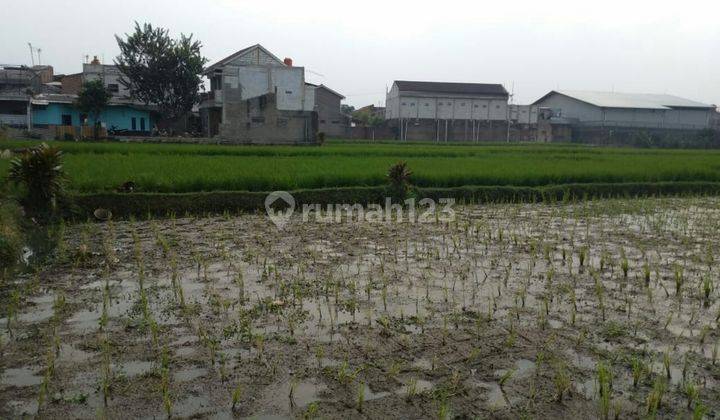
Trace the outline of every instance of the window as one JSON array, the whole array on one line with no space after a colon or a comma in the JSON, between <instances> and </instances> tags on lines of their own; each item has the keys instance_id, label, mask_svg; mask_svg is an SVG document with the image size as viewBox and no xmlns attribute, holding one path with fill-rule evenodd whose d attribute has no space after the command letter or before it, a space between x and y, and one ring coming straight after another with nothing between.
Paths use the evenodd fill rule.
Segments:
<instances>
[{"instance_id":1,"label":"window","mask_svg":"<svg viewBox=\"0 0 720 420\"><path fill-rule=\"evenodd\" d=\"M402 106L406 106L407 104L404 102L402 102Z\"/></svg>"},{"instance_id":2,"label":"window","mask_svg":"<svg viewBox=\"0 0 720 420\"><path fill-rule=\"evenodd\" d=\"M429 107L429 103L425 103L425 107Z\"/></svg>"},{"instance_id":3,"label":"window","mask_svg":"<svg viewBox=\"0 0 720 420\"><path fill-rule=\"evenodd\" d=\"M220 75L216 75L211 78L211 89L212 91L221 89L222 76Z\"/></svg>"},{"instance_id":4,"label":"window","mask_svg":"<svg viewBox=\"0 0 720 420\"><path fill-rule=\"evenodd\" d=\"M288 119L282 118L278 118L276 122L278 128L279 127L287 127L288 121Z\"/></svg>"},{"instance_id":5,"label":"window","mask_svg":"<svg viewBox=\"0 0 720 420\"><path fill-rule=\"evenodd\" d=\"M257 124L261 125L265 123L265 118L263 117L253 117L251 120L251 121L253 124Z\"/></svg>"},{"instance_id":6,"label":"window","mask_svg":"<svg viewBox=\"0 0 720 420\"><path fill-rule=\"evenodd\" d=\"M285 94L290 95L294 92L291 92L293 91L287 90L286 89Z\"/></svg>"},{"instance_id":7,"label":"window","mask_svg":"<svg viewBox=\"0 0 720 420\"><path fill-rule=\"evenodd\" d=\"M464 107L465 105L464 101L462 104L461 102L461 106Z\"/></svg>"},{"instance_id":8,"label":"window","mask_svg":"<svg viewBox=\"0 0 720 420\"><path fill-rule=\"evenodd\" d=\"M330 124L339 124L339 121L335 120L330 122L332 123Z\"/></svg>"},{"instance_id":9,"label":"window","mask_svg":"<svg viewBox=\"0 0 720 420\"><path fill-rule=\"evenodd\" d=\"M500 105L496 105L496 109L500 109Z\"/></svg>"},{"instance_id":10,"label":"window","mask_svg":"<svg viewBox=\"0 0 720 420\"><path fill-rule=\"evenodd\" d=\"M119 85L117 84L108 84L107 87L108 91L112 93L118 93L119 91Z\"/></svg>"},{"instance_id":11,"label":"window","mask_svg":"<svg viewBox=\"0 0 720 420\"><path fill-rule=\"evenodd\" d=\"M61 117L61 122L63 126L72 126L72 116L68 114L63 114Z\"/></svg>"},{"instance_id":12,"label":"window","mask_svg":"<svg viewBox=\"0 0 720 420\"><path fill-rule=\"evenodd\" d=\"M415 106L415 103L411 103L410 106L413 107Z\"/></svg>"},{"instance_id":13,"label":"window","mask_svg":"<svg viewBox=\"0 0 720 420\"><path fill-rule=\"evenodd\" d=\"M476 104L475 103L474 108L478 108L478 105Z\"/></svg>"},{"instance_id":14,"label":"window","mask_svg":"<svg viewBox=\"0 0 720 420\"><path fill-rule=\"evenodd\" d=\"M145 131L146 129L145 122L145 118L140 118L140 129L141 131Z\"/></svg>"},{"instance_id":15,"label":"window","mask_svg":"<svg viewBox=\"0 0 720 420\"><path fill-rule=\"evenodd\" d=\"M486 106L485 104L481 107L486 108L487 108L487 104Z\"/></svg>"},{"instance_id":16,"label":"window","mask_svg":"<svg viewBox=\"0 0 720 420\"><path fill-rule=\"evenodd\" d=\"M137 129L137 121L135 117L132 117L131 120L131 129L132 131L136 131Z\"/></svg>"}]
</instances>

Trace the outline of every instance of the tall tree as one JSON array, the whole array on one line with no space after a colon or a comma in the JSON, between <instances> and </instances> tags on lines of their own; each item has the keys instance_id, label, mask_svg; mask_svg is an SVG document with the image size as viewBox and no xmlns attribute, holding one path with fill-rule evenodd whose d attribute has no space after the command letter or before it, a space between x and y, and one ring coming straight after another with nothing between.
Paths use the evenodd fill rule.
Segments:
<instances>
[{"instance_id":1,"label":"tall tree","mask_svg":"<svg viewBox=\"0 0 720 420\"><path fill-rule=\"evenodd\" d=\"M76 102L76 107L83 112L86 113L92 117L94 126L94 137L97 141L99 137L99 117L101 112L107 105L111 97L111 95L105 88L101 80L94 80L83 83Z\"/></svg>"},{"instance_id":2,"label":"tall tree","mask_svg":"<svg viewBox=\"0 0 720 420\"><path fill-rule=\"evenodd\" d=\"M201 54L201 43L192 37L181 34L179 39L172 39L167 29L155 28L150 24L141 25L136 22L134 32L124 37L115 36L121 53L116 57L115 62L122 74L120 82L130 93L131 97L144 103L156 105L163 118L173 120L183 116L199 101L199 89L204 88L202 78L203 67L208 61Z\"/></svg>"}]
</instances>

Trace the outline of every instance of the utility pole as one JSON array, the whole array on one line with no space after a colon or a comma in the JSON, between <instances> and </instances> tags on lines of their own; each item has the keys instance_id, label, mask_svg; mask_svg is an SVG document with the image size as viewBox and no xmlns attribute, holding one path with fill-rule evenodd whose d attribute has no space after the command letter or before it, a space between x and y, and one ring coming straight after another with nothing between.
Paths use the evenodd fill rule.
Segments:
<instances>
[{"instance_id":1,"label":"utility pole","mask_svg":"<svg viewBox=\"0 0 720 420\"><path fill-rule=\"evenodd\" d=\"M31 61L33 68L35 64L34 54L34 50L32 45L29 41L28 43L29 49L30 49L31 57Z\"/></svg>"},{"instance_id":2,"label":"utility pole","mask_svg":"<svg viewBox=\"0 0 720 420\"><path fill-rule=\"evenodd\" d=\"M510 144L510 111L513 100L514 92L514 82L513 80L511 89L510 100L508 105L506 114L507 120L506 142Z\"/></svg>"}]
</instances>

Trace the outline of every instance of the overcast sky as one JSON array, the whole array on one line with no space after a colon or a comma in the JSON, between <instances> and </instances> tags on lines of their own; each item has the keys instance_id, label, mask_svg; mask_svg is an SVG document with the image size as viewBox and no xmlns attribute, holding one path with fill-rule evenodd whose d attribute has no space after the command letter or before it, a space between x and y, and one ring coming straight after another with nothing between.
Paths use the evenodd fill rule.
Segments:
<instances>
[{"instance_id":1,"label":"overcast sky","mask_svg":"<svg viewBox=\"0 0 720 420\"><path fill-rule=\"evenodd\" d=\"M135 20L169 28L172 34L192 33L203 42L203 53L211 63L249 45L260 43L281 58L292 57L297 66L305 66L309 82L323 83L347 96L346 102L356 106L383 103L386 89L394 79L500 83L515 92L514 103L530 103L554 88L675 94L703 102L720 104L720 4L716 1L665 1L609 0L591 2L562 0L538 1L390 1L285 1L276 0L254 1L226 0L189 1L173 0L125 0L118 2L75 0L2 1L4 19L0 29L0 64L30 64L29 42L42 49L42 63L54 65L56 73L79 73L85 55L99 55L108 64L119 51L113 35L131 31Z\"/></svg>"}]
</instances>

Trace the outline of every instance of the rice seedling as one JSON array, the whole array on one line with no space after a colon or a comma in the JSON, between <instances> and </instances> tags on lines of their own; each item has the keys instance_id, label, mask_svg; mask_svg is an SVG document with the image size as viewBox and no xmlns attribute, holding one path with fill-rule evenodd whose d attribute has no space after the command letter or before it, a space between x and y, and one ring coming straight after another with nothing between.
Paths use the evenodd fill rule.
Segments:
<instances>
[{"instance_id":1,"label":"rice seedling","mask_svg":"<svg viewBox=\"0 0 720 420\"><path fill-rule=\"evenodd\" d=\"M612 374L609 367L604 362L599 362L597 365L597 377L601 417L604 419L608 419L610 410L611 396L613 384Z\"/></svg>"},{"instance_id":2,"label":"rice seedling","mask_svg":"<svg viewBox=\"0 0 720 420\"><path fill-rule=\"evenodd\" d=\"M242 387L241 383L238 383L235 387L232 392L232 398L231 396L232 402L231 409L234 413L236 411L238 404L242 395Z\"/></svg>"},{"instance_id":3,"label":"rice seedling","mask_svg":"<svg viewBox=\"0 0 720 420\"><path fill-rule=\"evenodd\" d=\"M697 386L690 382L686 382L683 389L685 396L687 400L687 409L691 409L692 404L697 400L699 396L699 392Z\"/></svg>"},{"instance_id":4,"label":"rice seedling","mask_svg":"<svg viewBox=\"0 0 720 420\"><path fill-rule=\"evenodd\" d=\"M500 377L498 381L498 383L501 389L502 389L507 381L514 375L516 370L513 368L514 369L509 369L504 372Z\"/></svg>"},{"instance_id":5,"label":"rice seedling","mask_svg":"<svg viewBox=\"0 0 720 420\"><path fill-rule=\"evenodd\" d=\"M662 363L666 376L668 380L671 378L671 361L669 353L669 349L665 349L667 350L663 353Z\"/></svg>"},{"instance_id":6,"label":"rice seedling","mask_svg":"<svg viewBox=\"0 0 720 420\"><path fill-rule=\"evenodd\" d=\"M563 396L569 389L571 385L571 381L566 369L564 365L558 362L555 366L553 377L553 382L555 386L556 392L556 399L558 402L562 402Z\"/></svg>"},{"instance_id":7,"label":"rice seedling","mask_svg":"<svg viewBox=\"0 0 720 420\"><path fill-rule=\"evenodd\" d=\"M357 400L356 407L358 411L362 413L363 411L363 407L365 399L365 387L366 387L365 383L361 382L359 382L357 388Z\"/></svg>"},{"instance_id":8,"label":"rice seedling","mask_svg":"<svg viewBox=\"0 0 720 420\"><path fill-rule=\"evenodd\" d=\"M648 368L646 364L642 359L637 356L633 356L631 360L631 367L633 382L633 387L637 388L642 381L644 377L648 372Z\"/></svg>"},{"instance_id":9,"label":"rice seedling","mask_svg":"<svg viewBox=\"0 0 720 420\"><path fill-rule=\"evenodd\" d=\"M655 380L653 387L648 396L646 400L646 411L647 415L651 418L655 418L659 409L662 404L662 400L666 389L666 382L663 378L659 377Z\"/></svg>"}]
</instances>

